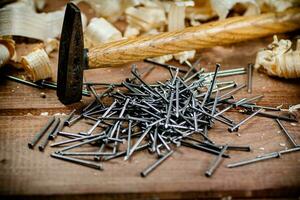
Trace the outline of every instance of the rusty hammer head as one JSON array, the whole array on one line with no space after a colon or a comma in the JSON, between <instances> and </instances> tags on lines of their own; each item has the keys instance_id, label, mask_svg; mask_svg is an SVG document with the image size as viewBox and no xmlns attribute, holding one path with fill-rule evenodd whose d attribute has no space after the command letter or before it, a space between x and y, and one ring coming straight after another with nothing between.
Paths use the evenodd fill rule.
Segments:
<instances>
[{"instance_id":1,"label":"rusty hammer head","mask_svg":"<svg viewBox=\"0 0 300 200\"><path fill-rule=\"evenodd\" d=\"M81 19L81 14L79 8L72 3L68 3L66 8L63 25L61 36L59 52L58 68L57 79L57 95L60 101L64 104L69 104L77 102L81 99L82 95L83 75L83 71L87 66L88 61L87 54L87 49L84 49L83 36L82 24Z\"/></svg>"}]
</instances>

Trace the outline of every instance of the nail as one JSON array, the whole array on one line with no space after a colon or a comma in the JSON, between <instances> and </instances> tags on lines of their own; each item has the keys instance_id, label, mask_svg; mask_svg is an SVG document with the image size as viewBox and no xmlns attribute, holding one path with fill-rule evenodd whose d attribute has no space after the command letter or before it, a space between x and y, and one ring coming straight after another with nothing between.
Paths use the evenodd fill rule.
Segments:
<instances>
[{"instance_id":1,"label":"nail","mask_svg":"<svg viewBox=\"0 0 300 200\"><path fill-rule=\"evenodd\" d=\"M28 143L28 147L32 149L34 148L34 147L37 143L42 137L46 132L55 120L55 117L54 116L50 118L46 124L35 136L32 141Z\"/></svg>"},{"instance_id":2,"label":"nail","mask_svg":"<svg viewBox=\"0 0 300 200\"><path fill-rule=\"evenodd\" d=\"M286 129L283 125L279 119L275 119L278 124L283 131L289 139L295 148L296 147L298 146L294 139L293 138Z\"/></svg>"},{"instance_id":3,"label":"nail","mask_svg":"<svg viewBox=\"0 0 300 200\"><path fill-rule=\"evenodd\" d=\"M240 146L232 145L228 145L228 148L226 149L230 150L243 151L251 152L249 151L251 151L251 147L249 146Z\"/></svg>"},{"instance_id":4,"label":"nail","mask_svg":"<svg viewBox=\"0 0 300 200\"><path fill-rule=\"evenodd\" d=\"M50 140L54 140L57 135L60 130L61 132L64 126L64 121L61 121L61 119L56 129L55 130L49 137Z\"/></svg>"},{"instance_id":5,"label":"nail","mask_svg":"<svg viewBox=\"0 0 300 200\"><path fill-rule=\"evenodd\" d=\"M228 145L225 145L222 149L222 150L219 154L218 156L213 162L209 168L205 173L205 174L207 177L211 177L219 165L221 160L222 160L222 155L224 154L228 147Z\"/></svg>"},{"instance_id":6,"label":"nail","mask_svg":"<svg viewBox=\"0 0 300 200\"><path fill-rule=\"evenodd\" d=\"M171 91L171 93L169 103L168 109L166 117L165 126L165 128L168 128L170 118L172 106L174 95L173 91Z\"/></svg>"},{"instance_id":7,"label":"nail","mask_svg":"<svg viewBox=\"0 0 300 200\"><path fill-rule=\"evenodd\" d=\"M74 138L83 137L83 136L78 134L66 132L59 131L57 134L63 136L67 137L71 137L73 138L76 137Z\"/></svg>"},{"instance_id":8,"label":"nail","mask_svg":"<svg viewBox=\"0 0 300 200\"><path fill-rule=\"evenodd\" d=\"M94 82L84 82L83 85L97 85L110 86L121 87L122 85L123 84L115 83L108 83Z\"/></svg>"},{"instance_id":9,"label":"nail","mask_svg":"<svg viewBox=\"0 0 300 200\"><path fill-rule=\"evenodd\" d=\"M203 146L192 143L187 142L185 141L181 141L181 144L184 146L199 150L209 153L216 155L219 155L220 151L217 151L208 147ZM222 157L229 158L230 156L226 154L223 154Z\"/></svg>"},{"instance_id":10,"label":"nail","mask_svg":"<svg viewBox=\"0 0 300 200\"><path fill-rule=\"evenodd\" d=\"M276 153L271 154L267 156L256 158L248 160L242 161L236 163L228 164L227 166L228 168L232 168L241 166L254 163L257 162L270 159L273 158L278 158L280 157L280 153L276 152Z\"/></svg>"},{"instance_id":11,"label":"nail","mask_svg":"<svg viewBox=\"0 0 300 200\"><path fill-rule=\"evenodd\" d=\"M230 91L220 96L219 99L221 99L225 97L233 94L246 86L247 85L243 84L238 86L237 87Z\"/></svg>"},{"instance_id":12,"label":"nail","mask_svg":"<svg viewBox=\"0 0 300 200\"><path fill-rule=\"evenodd\" d=\"M28 81L21 79L17 77L6 75L6 78L13 81L24 84L30 86L35 87L41 89L45 88L37 84L30 81Z\"/></svg>"},{"instance_id":13,"label":"nail","mask_svg":"<svg viewBox=\"0 0 300 200\"><path fill-rule=\"evenodd\" d=\"M219 118L212 115L208 113L203 110L195 108L192 108L208 116L209 117L210 117L216 120L229 126L232 126L232 124Z\"/></svg>"},{"instance_id":14,"label":"nail","mask_svg":"<svg viewBox=\"0 0 300 200\"><path fill-rule=\"evenodd\" d=\"M176 95L176 113L175 115L178 119L179 115L179 79L176 83L176 91L175 89Z\"/></svg>"},{"instance_id":15,"label":"nail","mask_svg":"<svg viewBox=\"0 0 300 200\"><path fill-rule=\"evenodd\" d=\"M213 78L211 82L210 86L207 92L206 93L206 94L201 104L201 107L203 107L207 100L210 100L210 97L212 93L212 91L214 87L216 79L216 76L220 67L221 67L221 65L217 63L216 66L215 72L214 73Z\"/></svg>"},{"instance_id":16,"label":"nail","mask_svg":"<svg viewBox=\"0 0 300 200\"><path fill-rule=\"evenodd\" d=\"M247 71L247 76L248 74L247 79L247 91L248 93L252 93L252 83L253 69L253 64L248 64Z\"/></svg>"},{"instance_id":17,"label":"nail","mask_svg":"<svg viewBox=\"0 0 300 200\"><path fill-rule=\"evenodd\" d=\"M290 122L298 122L298 120L294 118L292 118L285 116L277 115L265 112L262 112L258 113L258 116L268 117L269 118L278 119Z\"/></svg>"},{"instance_id":18,"label":"nail","mask_svg":"<svg viewBox=\"0 0 300 200\"><path fill-rule=\"evenodd\" d=\"M106 135L100 134L102 135L95 137L97 138L93 138L83 142L69 146L63 148L58 151L61 152L69 150L80 146L81 146L85 144L88 144L96 141L99 140L103 139L107 137Z\"/></svg>"},{"instance_id":19,"label":"nail","mask_svg":"<svg viewBox=\"0 0 300 200\"><path fill-rule=\"evenodd\" d=\"M152 128L153 127L148 127L144 132L142 135L132 147L130 150L129 155L130 156L126 156L124 160L128 160L129 158L140 144L143 140L145 137L149 132Z\"/></svg>"},{"instance_id":20,"label":"nail","mask_svg":"<svg viewBox=\"0 0 300 200\"><path fill-rule=\"evenodd\" d=\"M60 155L69 156L110 156L116 154L112 152L60 152Z\"/></svg>"},{"instance_id":21,"label":"nail","mask_svg":"<svg viewBox=\"0 0 300 200\"><path fill-rule=\"evenodd\" d=\"M55 132L57 128L60 123L60 118L55 118L55 121L54 121L52 126L51 129L48 130L49 133L46 136L45 140L40 144L38 148L39 148L40 151L43 151L47 145L49 141L51 135Z\"/></svg>"},{"instance_id":22,"label":"nail","mask_svg":"<svg viewBox=\"0 0 300 200\"><path fill-rule=\"evenodd\" d=\"M78 164L89 167L96 169L102 170L103 168L101 164L98 164L88 161L75 158L68 157L64 156L54 153L52 153L51 156L52 157L66 161L67 161Z\"/></svg>"},{"instance_id":23,"label":"nail","mask_svg":"<svg viewBox=\"0 0 300 200\"><path fill-rule=\"evenodd\" d=\"M97 119L99 120L97 121L96 122L85 134L86 135L91 135L94 130L95 130L102 121L101 119ZM115 106L117 102L116 100L115 100L106 111L102 116L102 117L106 117Z\"/></svg>"},{"instance_id":24,"label":"nail","mask_svg":"<svg viewBox=\"0 0 300 200\"><path fill-rule=\"evenodd\" d=\"M229 74L239 72L245 72L246 69L244 68L233 68L235 69L223 70L219 71L218 74L220 75L225 74ZM211 75L215 73L213 72L207 72L202 75Z\"/></svg>"},{"instance_id":25,"label":"nail","mask_svg":"<svg viewBox=\"0 0 300 200\"><path fill-rule=\"evenodd\" d=\"M264 109L261 109L257 110L257 111L253 113L249 116L234 126L230 128L228 128L228 131L231 132L238 131L238 128L247 121L256 115Z\"/></svg>"},{"instance_id":26,"label":"nail","mask_svg":"<svg viewBox=\"0 0 300 200\"><path fill-rule=\"evenodd\" d=\"M111 156L107 156L103 157L103 160L106 161L116 158L123 156L126 156L127 151L123 151L116 153L117 154ZM149 145L149 143L142 145L137 147L135 151L140 151L146 149Z\"/></svg>"},{"instance_id":27,"label":"nail","mask_svg":"<svg viewBox=\"0 0 300 200\"><path fill-rule=\"evenodd\" d=\"M159 66L161 66L169 70L170 69L172 69L177 68L177 67L171 65L160 63L150 59L144 59L145 62L158 65ZM187 71L188 70L180 69L178 67L179 71L180 72L186 73Z\"/></svg>"},{"instance_id":28,"label":"nail","mask_svg":"<svg viewBox=\"0 0 300 200\"><path fill-rule=\"evenodd\" d=\"M159 139L163 145L164 147L165 145L165 147L169 152L171 149L164 139L162 137L159 133L158 135L157 135Z\"/></svg>"},{"instance_id":29,"label":"nail","mask_svg":"<svg viewBox=\"0 0 300 200\"><path fill-rule=\"evenodd\" d=\"M198 66L200 62L200 58L198 58L193 65L188 64L188 65L190 68L183 77L183 79L186 79L191 72L193 71L194 73L198 73L197 72L196 68L195 70L196 66Z\"/></svg>"},{"instance_id":30,"label":"nail","mask_svg":"<svg viewBox=\"0 0 300 200\"><path fill-rule=\"evenodd\" d=\"M128 131L127 146L127 151L126 155L127 153L126 157L129 157L130 150L131 144L131 140L132 126L132 120L130 120L128 124Z\"/></svg>"},{"instance_id":31,"label":"nail","mask_svg":"<svg viewBox=\"0 0 300 200\"><path fill-rule=\"evenodd\" d=\"M157 92L154 90L146 83L140 78L136 72L136 66L134 65L133 64L131 72L142 84L150 90L150 91L155 92L165 101L168 102L168 100L164 97L158 92Z\"/></svg>"},{"instance_id":32,"label":"nail","mask_svg":"<svg viewBox=\"0 0 300 200\"><path fill-rule=\"evenodd\" d=\"M203 73L204 71L203 67L202 69L201 69L196 73L195 73L191 76L186 79L184 79L184 83L187 83L188 82L197 76Z\"/></svg>"},{"instance_id":33,"label":"nail","mask_svg":"<svg viewBox=\"0 0 300 200\"><path fill-rule=\"evenodd\" d=\"M76 109L74 109L67 115L66 119L65 119L63 124L66 126L70 125L69 124L70 119L71 120L74 115L76 111Z\"/></svg>"},{"instance_id":34,"label":"nail","mask_svg":"<svg viewBox=\"0 0 300 200\"><path fill-rule=\"evenodd\" d=\"M237 86L234 82L234 84L230 84L225 86L216 88L217 89L212 90L212 94L213 93L217 92L217 90L221 91L226 90L231 88L235 88ZM200 98L200 95L199 96Z\"/></svg>"},{"instance_id":35,"label":"nail","mask_svg":"<svg viewBox=\"0 0 300 200\"><path fill-rule=\"evenodd\" d=\"M74 139L66 140L60 142L54 143L49 146L53 147L58 146L71 143L84 140L94 138L100 136L98 133L97 135L85 136L79 137L78 139L78 137Z\"/></svg>"},{"instance_id":36,"label":"nail","mask_svg":"<svg viewBox=\"0 0 300 200\"><path fill-rule=\"evenodd\" d=\"M80 114L80 115L77 116L72 118L72 119L66 122L67 126L70 127L76 122L82 118L84 116Z\"/></svg>"},{"instance_id":37,"label":"nail","mask_svg":"<svg viewBox=\"0 0 300 200\"><path fill-rule=\"evenodd\" d=\"M102 103L97 93L92 85L87 85L87 87L92 94L93 94L95 98L98 103L98 104L102 105Z\"/></svg>"},{"instance_id":38,"label":"nail","mask_svg":"<svg viewBox=\"0 0 300 200\"><path fill-rule=\"evenodd\" d=\"M141 176L144 177L145 177L155 169L164 161L172 155L175 152L172 150L170 151L161 158L159 159L154 163L147 168L143 171L141 172Z\"/></svg>"},{"instance_id":39,"label":"nail","mask_svg":"<svg viewBox=\"0 0 300 200\"><path fill-rule=\"evenodd\" d=\"M261 156L258 156L257 158L269 156L277 153L278 154L283 155L289 153L300 151L300 147L298 145L298 147L287 149L276 152L273 152L265 154Z\"/></svg>"}]
</instances>

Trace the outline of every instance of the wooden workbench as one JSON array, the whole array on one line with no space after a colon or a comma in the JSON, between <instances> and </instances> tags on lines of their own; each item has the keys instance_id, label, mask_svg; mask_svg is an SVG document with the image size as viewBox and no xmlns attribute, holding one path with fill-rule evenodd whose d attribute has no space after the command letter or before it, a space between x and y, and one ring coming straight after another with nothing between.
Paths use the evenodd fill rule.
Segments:
<instances>
[{"instance_id":1,"label":"wooden workbench","mask_svg":"<svg viewBox=\"0 0 300 200\"><path fill-rule=\"evenodd\" d=\"M16 197L25 198L45 198L70 199L82 196L92 199L100 198L119 199L144 199L213 198L231 197L244 198L269 198L286 197L295 198L300 196L300 152L285 155L279 159L274 159L234 169L226 168L226 164L260 155L264 153L280 150L291 145L274 120L260 117L255 117L239 130L239 134L228 133L226 127L217 122L208 135L220 144L251 145L252 152L244 152L230 151L231 159L225 159L212 178L205 178L204 173L215 156L206 153L182 147L177 150L168 160L146 178L140 177L139 173L156 159L146 151L138 153L129 161L124 161L122 158L103 163L104 171L99 171L51 158L49 154L55 150L48 146L43 154L36 149L32 150L28 149L27 143L44 124L51 115L57 113L68 113L74 108L79 108L89 103L92 99L86 97L80 102L66 107L58 101L54 90L33 88L1 78L0 87L0 194L12 198ZM234 96L238 98L262 94L266 96L260 101L259 105L277 106L282 104L285 109L290 105L300 103L300 80L287 80L274 78L255 72L253 82L253 94L248 94L244 89ZM243 43L232 46L202 50L199 54L201 58L201 66L206 67L208 71L214 70L214 62L222 63L222 69L227 69L246 66L250 62L254 62L256 51L272 41L272 37ZM89 70L85 72L85 78L90 81L113 82L120 82L130 75L130 64L121 68ZM154 71L145 79L149 82L153 82L169 78L168 70L157 66ZM300 123L294 124L283 122L300 145ZM246 75L239 75L232 77L223 78L219 80L234 80L238 83L246 83ZM68 131L76 132L87 129L87 125L83 122L71 128ZM57 51L51 55L52 69L56 74L57 58ZM245 118L242 114L232 112L228 115L237 121ZM1 70L1 74L23 73L6 67ZM138 65L139 69L151 65L139 62ZM45 92L48 97L44 98L39 97L41 92ZM49 116L39 116L43 112L49 112Z\"/></svg>"}]
</instances>

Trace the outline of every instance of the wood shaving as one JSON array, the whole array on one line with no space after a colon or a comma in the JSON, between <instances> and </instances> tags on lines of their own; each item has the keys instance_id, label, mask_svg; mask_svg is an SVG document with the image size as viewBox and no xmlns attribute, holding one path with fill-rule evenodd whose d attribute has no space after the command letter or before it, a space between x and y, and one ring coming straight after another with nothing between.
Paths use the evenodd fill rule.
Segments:
<instances>
[{"instance_id":1,"label":"wood shaving","mask_svg":"<svg viewBox=\"0 0 300 200\"><path fill-rule=\"evenodd\" d=\"M47 39L44 43L44 48L46 52L48 55L52 52L58 50L59 46L59 41L56 39L48 38L50 39Z\"/></svg>"},{"instance_id":2,"label":"wood shaving","mask_svg":"<svg viewBox=\"0 0 300 200\"><path fill-rule=\"evenodd\" d=\"M42 98L46 98L46 94L43 92L41 93L40 94L41 99Z\"/></svg>"},{"instance_id":3,"label":"wood shaving","mask_svg":"<svg viewBox=\"0 0 300 200\"><path fill-rule=\"evenodd\" d=\"M285 143L281 143L279 144L281 147L285 147L287 145Z\"/></svg>"},{"instance_id":4,"label":"wood shaving","mask_svg":"<svg viewBox=\"0 0 300 200\"><path fill-rule=\"evenodd\" d=\"M124 37L128 38L132 38L138 36L140 33L139 29L134 27L128 26L127 26L124 33Z\"/></svg>"},{"instance_id":5,"label":"wood shaving","mask_svg":"<svg viewBox=\"0 0 300 200\"><path fill-rule=\"evenodd\" d=\"M113 22L117 21L124 12L127 7L135 6L141 3L137 0L74 0L76 1L72 1L77 4L81 2L85 2L90 5L92 9L93 9L97 17L102 17L109 21L109 22Z\"/></svg>"},{"instance_id":6,"label":"wood shaving","mask_svg":"<svg viewBox=\"0 0 300 200\"><path fill-rule=\"evenodd\" d=\"M7 5L4 7L25 7L29 8L33 11L35 12L37 9L37 11L41 11L45 6L46 4L46 0L19 0L15 2Z\"/></svg>"},{"instance_id":7,"label":"wood shaving","mask_svg":"<svg viewBox=\"0 0 300 200\"><path fill-rule=\"evenodd\" d=\"M49 58L45 50L43 49L36 49L36 50L32 52L25 56L22 56L21 61L21 63L24 68L27 72L29 76L29 78L33 81L44 80L42 79L52 78L52 72Z\"/></svg>"},{"instance_id":8,"label":"wood shaving","mask_svg":"<svg viewBox=\"0 0 300 200\"><path fill-rule=\"evenodd\" d=\"M168 55L161 56L153 58L150 59L155 61L156 62L161 63L165 64L164 63L169 61L173 59L173 55L172 54L168 54Z\"/></svg>"},{"instance_id":9,"label":"wood shaving","mask_svg":"<svg viewBox=\"0 0 300 200\"><path fill-rule=\"evenodd\" d=\"M91 47L97 44L102 43L118 40L122 38L122 35L120 31L113 26L113 25L103 18L92 18L84 33L85 45L87 47Z\"/></svg>"},{"instance_id":10,"label":"wood shaving","mask_svg":"<svg viewBox=\"0 0 300 200\"><path fill-rule=\"evenodd\" d=\"M195 0L195 6L192 7L190 6L186 8L186 18L189 19L192 26L200 23L199 22L204 22L217 16L215 12L212 8L211 5L210 0Z\"/></svg>"},{"instance_id":11,"label":"wood shaving","mask_svg":"<svg viewBox=\"0 0 300 200\"><path fill-rule=\"evenodd\" d=\"M260 13L260 9L256 1L254 0L212 0L210 1L211 3L212 9L216 12L219 17L219 19L225 19L229 13L230 10L237 4L243 4L247 9L244 14L245 15L249 16L250 15L256 15Z\"/></svg>"},{"instance_id":12,"label":"wood shaving","mask_svg":"<svg viewBox=\"0 0 300 200\"><path fill-rule=\"evenodd\" d=\"M170 8L170 10L168 14L168 31L175 31L180 30L185 28L185 6L179 6L178 4L174 3L173 3Z\"/></svg>"},{"instance_id":13,"label":"wood shaving","mask_svg":"<svg viewBox=\"0 0 300 200\"><path fill-rule=\"evenodd\" d=\"M8 4L5 6L3 7L6 8L28 8L29 11L34 12L35 12L36 8L35 10L35 4L34 0L18 0L18 1Z\"/></svg>"},{"instance_id":14,"label":"wood shaving","mask_svg":"<svg viewBox=\"0 0 300 200\"><path fill-rule=\"evenodd\" d=\"M289 8L300 4L299 0L256 0L263 11L268 12L272 11L281 12Z\"/></svg>"},{"instance_id":15,"label":"wood shaving","mask_svg":"<svg viewBox=\"0 0 300 200\"><path fill-rule=\"evenodd\" d=\"M48 116L50 114L47 112L43 112L39 115L42 116Z\"/></svg>"},{"instance_id":16,"label":"wood shaving","mask_svg":"<svg viewBox=\"0 0 300 200\"><path fill-rule=\"evenodd\" d=\"M15 44L14 40L10 39L2 38L0 36L0 67L4 65L10 61L15 55L16 53L15 48Z\"/></svg>"},{"instance_id":17,"label":"wood shaving","mask_svg":"<svg viewBox=\"0 0 300 200\"><path fill-rule=\"evenodd\" d=\"M188 59L193 59L195 57L196 51L197 50L193 50L189 51L186 51L175 54L174 53L174 58L180 62L181 64L185 61L190 60Z\"/></svg>"},{"instance_id":18,"label":"wood shaving","mask_svg":"<svg viewBox=\"0 0 300 200\"><path fill-rule=\"evenodd\" d=\"M18 7L12 6L11 7L7 7L0 9L0 35L10 35L27 37L36 39L41 40L45 40L49 38L54 38L60 36L63 20L64 14L64 10L54 11L56 12L42 13L35 13L32 9L27 6L22 6Z\"/></svg>"},{"instance_id":19,"label":"wood shaving","mask_svg":"<svg viewBox=\"0 0 300 200\"><path fill-rule=\"evenodd\" d=\"M130 7L125 10L126 18L127 21L130 26L135 27L145 32L150 30L154 28L158 28L165 25L167 20L166 21L166 17L164 9L160 7L140 7L136 8L134 7Z\"/></svg>"},{"instance_id":20,"label":"wood shaving","mask_svg":"<svg viewBox=\"0 0 300 200\"><path fill-rule=\"evenodd\" d=\"M298 39L297 43L297 47L295 51L291 50L292 42L289 40L280 40L279 42L277 37L275 34L273 43L270 44L266 50L262 50L258 52L256 57L255 68L266 73L271 76L276 76L286 78L296 78L300 77L300 40Z\"/></svg>"},{"instance_id":21,"label":"wood shaving","mask_svg":"<svg viewBox=\"0 0 300 200\"><path fill-rule=\"evenodd\" d=\"M295 111L300 110L300 104L296 104L298 105L294 105L289 108L289 112L297 112Z\"/></svg>"}]
</instances>

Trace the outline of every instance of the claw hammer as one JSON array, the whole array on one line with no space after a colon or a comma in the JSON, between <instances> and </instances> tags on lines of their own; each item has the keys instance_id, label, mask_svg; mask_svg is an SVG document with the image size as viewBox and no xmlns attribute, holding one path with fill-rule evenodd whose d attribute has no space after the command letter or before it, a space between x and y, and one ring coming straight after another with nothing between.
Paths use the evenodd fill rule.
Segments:
<instances>
[{"instance_id":1,"label":"claw hammer","mask_svg":"<svg viewBox=\"0 0 300 200\"><path fill-rule=\"evenodd\" d=\"M99 45L88 50L84 48L82 26L80 10L77 6L72 3L68 3L66 8L60 42L58 66L57 91L57 95L60 101L64 104L70 104L81 100L83 80L83 70L90 68L98 68L114 66L147 58L176 53L189 50L213 47L219 45L225 45L275 34L296 30L300 28L300 8L295 8L279 13L269 13L256 16L242 17L232 17L224 20L212 22L193 27L189 27L179 31L162 33L152 36L147 36L117 41Z\"/></svg>"}]
</instances>

